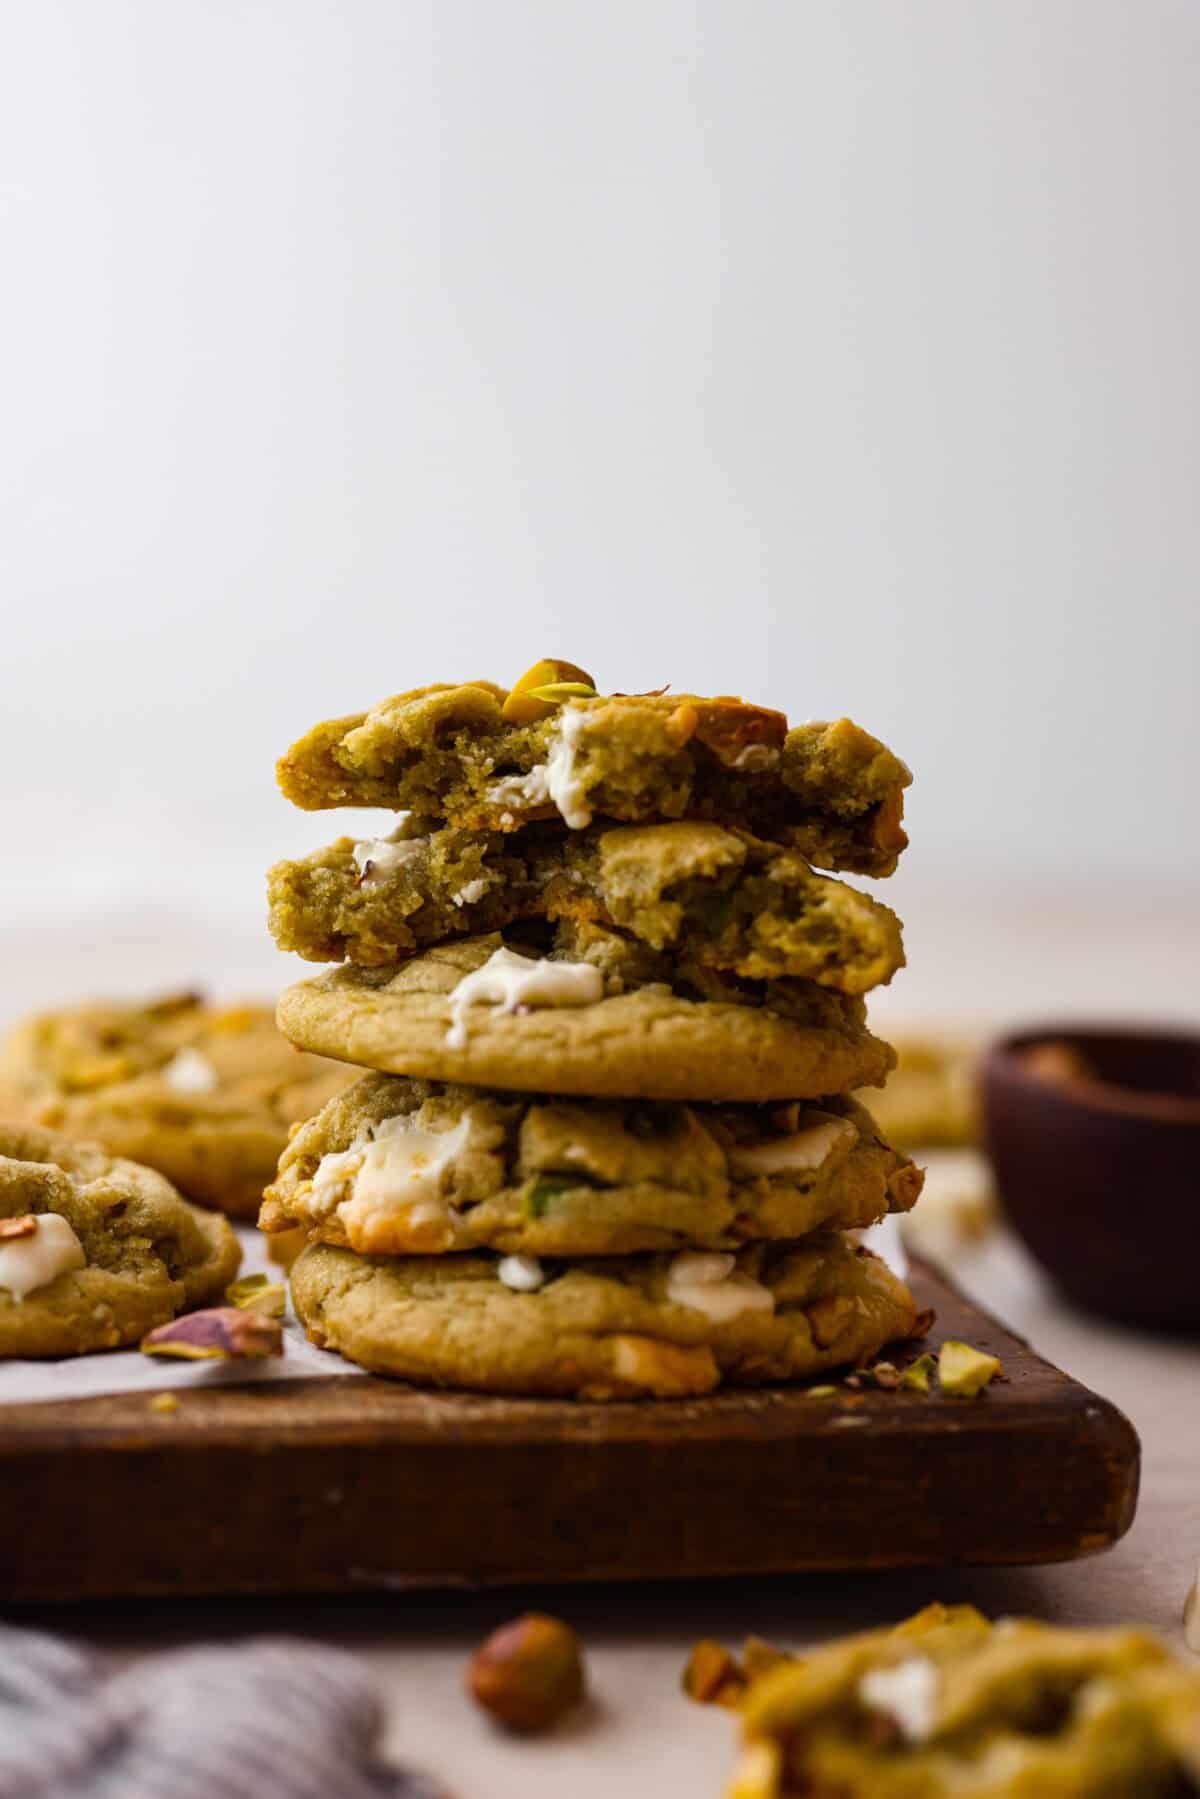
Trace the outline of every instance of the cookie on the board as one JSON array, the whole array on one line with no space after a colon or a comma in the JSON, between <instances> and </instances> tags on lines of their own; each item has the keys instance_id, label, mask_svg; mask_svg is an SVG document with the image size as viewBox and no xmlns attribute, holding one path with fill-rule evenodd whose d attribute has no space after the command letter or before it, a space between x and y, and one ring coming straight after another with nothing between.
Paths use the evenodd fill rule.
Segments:
<instances>
[{"instance_id":1,"label":"cookie on the board","mask_svg":"<svg viewBox=\"0 0 1200 1799\"><path fill-rule=\"evenodd\" d=\"M572 1396L590 1400L706 1394L721 1384L752 1385L790 1381L860 1362L919 1328L917 1307L906 1287L877 1257L836 1233L797 1246L754 1245L735 1253L695 1251L557 1263L483 1253L436 1257L367 1257L321 1244L307 1248L292 1267L292 1302L312 1341L372 1370L428 1385L520 1395Z\"/></svg>"}]
</instances>

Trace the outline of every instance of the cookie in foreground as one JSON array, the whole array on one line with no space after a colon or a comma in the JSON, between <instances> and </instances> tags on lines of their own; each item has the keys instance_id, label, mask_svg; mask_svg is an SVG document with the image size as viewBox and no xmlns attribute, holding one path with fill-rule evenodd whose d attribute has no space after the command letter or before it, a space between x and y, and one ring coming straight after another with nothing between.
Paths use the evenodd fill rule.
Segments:
<instances>
[{"instance_id":1,"label":"cookie in foreground","mask_svg":"<svg viewBox=\"0 0 1200 1799\"><path fill-rule=\"evenodd\" d=\"M158 1170L192 1201L239 1216L254 1216L292 1124L312 1115L350 1076L334 1063L297 1052L278 1032L270 1006L256 1004L213 1006L192 992L143 1003L90 1002L29 1017L13 1029L0 1052L0 1115L47 1127Z\"/></svg>"},{"instance_id":2,"label":"cookie in foreground","mask_svg":"<svg viewBox=\"0 0 1200 1799\"><path fill-rule=\"evenodd\" d=\"M693 817L739 826L796 849L816 865L882 876L892 872L907 840L900 823L910 772L885 746L847 719L788 727L784 714L727 696L713 698L669 693L600 696L588 682L557 684L554 699L513 707L518 693L483 681L429 686L394 695L363 712L318 724L292 746L276 767L286 797L307 810L353 805L392 808L473 831L511 831L537 819L560 817L571 830L585 829L597 816L632 824Z\"/></svg>"},{"instance_id":3,"label":"cookie in foreground","mask_svg":"<svg viewBox=\"0 0 1200 1799\"><path fill-rule=\"evenodd\" d=\"M693 1246L724 1250L758 1238L797 1239L818 1229L865 1228L890 1210L908 1211L921 1191L921 1172L880 1138L866 1110L848 1098L758 1106L710 1106L532 1096L369 1073L331 1101L293 1136L264 1202L259 1225L270 1233L301 1225L314 1240L369 1254L433 1254L482 1248L536 1256L597 1256Z\"/></svg>"},{"instance_id":4,"label":"cookie in foreground","mask_svg":"<svg viewBox=\"0 0 1200 1799\"><path fill-rule=\"evenodd\" d=\"M1182 1799L1200 1783L1200 1669L1182 1664L1153 1634L1133 1627L1071 1631L1020 1618L991 1623L972 1607L932 1605L903 1624L832 1643L803 1658L782 1658L751 1681L740 1700L746 1746L727 1799L785 1799L791 1795L837 1794L841 1799L1123 1799Z\"/></svg>"},{"instance_id":5,"label":"cookie in foreground","mask_svg":"<svg viewBox=\"0 0 1200 1799\"><path fill-rule=\"evenodd\" d=\"M192 1206L158 1172L33 1126L0 1124L0 1357L66 1356L129 1345L182 1312L218 1300L236 1272L242 1252L226 1219Z\"/></svg>"},{"instance_id":6,"label":"cookie in foreground","mask_svg":"<svg viewBox=\"0 0 1200 1799\"><path fill-rule=\"evenodd\" d=\"M594 927L562 923L544 956L524 943L493 936L449 942L393 968L361 969L349 964L285 990L277 1014L284 1034L305 1049L384 1071L472 1085L595 1097L733 1101L808 1098L879 1083L893 1063L890 1047L867 1031L862 1000L801 981L737 982Z\"/></svg>"},{"instance_id":7,"label":"cookie in foreground","mask_svg":"<svg viewBox=\"0 0 1200 1799\"><path fill-rule=\"evenodd\" d=\"M671 948L693 963L750 979L801 978L847 993L863 993L889 980L904 961L899 920L886 906L840 881L815 873L799 853L714 824L691 821L571 831L536 824L514 834L468 832L450 827L423 834L409 821L390 837L357 841L346 836L302 859L276 863L268 877L271 929L280 948L319 962L346 959L365 966L388 964L448 938L491 932L524 918L569 918L627 931L656 950Z\"/></svg>"},{"instance_id":8,"label":"cookie in foreground","mask_svg":"<svg viewBox=\"0 0 1200 1799\"><path fill-rule=\"evenodd\" d=\"M701 1395L723 1384L755 1386L790 1381L860 1362L919 1329L918 1311L909 1291L876 1256L835 1233L800 1245L755 1245L730 1255L698 1251L544 1264L531 1258L473 1254L438 1257L365 1257L321 1244L305 1249L292 1270L293 1305L312 1341L372 1370L431 1386L520 1395L609 1399Z\"/></svg>"}]
</instances>

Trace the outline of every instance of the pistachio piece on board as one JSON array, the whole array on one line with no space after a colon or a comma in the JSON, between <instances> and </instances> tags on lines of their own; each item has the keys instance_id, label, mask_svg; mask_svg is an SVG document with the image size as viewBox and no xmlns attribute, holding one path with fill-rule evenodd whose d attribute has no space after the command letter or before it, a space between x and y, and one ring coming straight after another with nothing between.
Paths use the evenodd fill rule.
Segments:
<instances>
[{"instance_id":1,"label":"pistachio piece on board","mask_svg":"<svg viewBox=\"0 0 1200 1799\"><path fill-rule=\"evenodd\" d=\"M278 1320L235 1306L209 1308L187 1313L149 1332L141 1341L140 1348L144 1354L196 1360L262 1359L284 1354L282 1328Z\"/></svg>"},{"instance_id":2,"label":"pistachio piece on board","mask_svg":"<svg viewBox=\"0 0 1200 1799\"><path fill-rule=\"evenodd\" d=\"M958 1340L948 1340L942 1345L938 1358L938 1372L939 1384L943 1392L955 1396L976 1397L988 1383L1003 1371L999 1359Z\"/></svg>"},{"instance_id":3,"label":"pistachio piece on board","mask_svg":"<svg viewBox=\"0 0 1200 1799\"><path fill-rule=\"evenodd\" d=\"M584 1696L584 1674L579 1639L560 1619L530 1612L495 1631L473 1656L467 1675L468 1688L475 1700L504 1726L518 1732L535 1732L551 1726Z\"/></svg>"},{"instance_id":4,"label":"pistachio piece on board","mask_svg":"<svg viewBox=\"0 0 1200 1799\"><path fill-rule=\"evenodd\" d=\"M502 705L501 715L507 722L516 724L529 723L548 716L569 697L595 697L596 691L592 677L578 666L560 659L543 659L530 667L513 686Z\"/></svg>"},{"instance_id":5,"label":"pistachio piece on board","mask_svg":"<svg viewBox=\"0 0 1200 1799\"><path fill-rule=\"evenodd\" d=\"M286 1289L282 1282L274 1282L266 1273L256 1273L237 1279L226 1291L226 1302L238 1308L259 1313L271 1318L282 1318L285 1309Z\"/></svg>"}]
</instances>

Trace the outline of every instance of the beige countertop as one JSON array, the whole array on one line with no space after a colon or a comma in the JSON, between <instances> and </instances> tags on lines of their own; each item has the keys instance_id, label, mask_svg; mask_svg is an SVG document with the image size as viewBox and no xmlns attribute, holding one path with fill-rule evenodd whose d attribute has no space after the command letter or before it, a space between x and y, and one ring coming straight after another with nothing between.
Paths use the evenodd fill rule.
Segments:
<instances>
[{"instance_id":1,"label":"beige countertop","mask_svg":"<svg viewBox=\"0 0 1200 1799\"><path fill-rule=\"evenodd\" d=\"M699 1634L735 1640L751 1631L793 1646L905 1615L933 1598L971 1600L993 1614L1022 1612L1071 1623L1141 1619L1178 1641L1183 1596L1200 1558L1200 1341L1158 1340L1073 1314L1058 1301L1014 1244L1000 1236L959 1270L964 1284L1046 1355L1122 1407L1141 1434L1144 1456L1141 1501L1132 1531L1101 1557L1053 1568L837 1576L527 1592L387 1594L345 1600L241 1601L93 1607L38 1616L91 1641L116 1662L135 1659L164 1645L287 1631L346 1646L367 1658L388 1697L388 1750L435 1773L461 1799L599 1798L618 1792L664 1799L719 1793L733 1754L734 1726L728 1714L691 1705L679 1693L679 1674L689 1647ZM1077 895L1008 889L902 892L899 878L887 896L908 920L909 971L875 1008L881 1026L902 1017L967 1017L1004 1024L1069 1012L1200 1020L1195 895L1103 894L1084 910ZM227 993L280 981L279 965L248 927L149 917L58 926L0 936L6 966L5 1014L80 992L140 991L206 977ZM567 1727L545 1740L519 1744L500 1737L463 1697L462 1675L467 1656L489 1628L533 1604L555 1610L577 1626L586 1646L594 1702ZM479 1494L479 1529L487 1530L487 1494Z\"/></svg>"}]
</instances>

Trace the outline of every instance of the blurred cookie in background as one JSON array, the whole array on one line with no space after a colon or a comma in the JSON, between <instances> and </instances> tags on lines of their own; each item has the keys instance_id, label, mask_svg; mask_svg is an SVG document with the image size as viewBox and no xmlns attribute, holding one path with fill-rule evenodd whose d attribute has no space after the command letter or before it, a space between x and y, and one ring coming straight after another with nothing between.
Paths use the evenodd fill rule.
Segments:
<instances>
[{"instance_id":1,"label":"blurred cookie in background","mask_svg":"<svg viewBox=\"0 0 1200 1799\"><path fill-rule=\"evenodd\" d=\"M48 1128L159 1170L191 1201L237 1216L254 1217L293 1125L307 1119L354 1076L344 1065L294 1049L278 1032L270 1004L211 1005L198 993L183 992L140 1003L90 1001L29 1017L17 1025L0 1047L0 1118Z\"/></svg>"}]
</instances>

